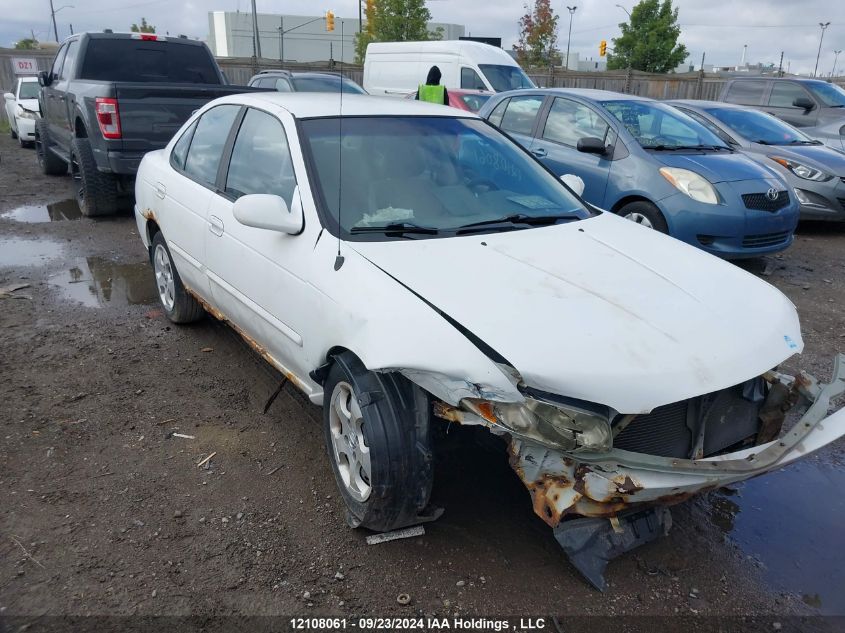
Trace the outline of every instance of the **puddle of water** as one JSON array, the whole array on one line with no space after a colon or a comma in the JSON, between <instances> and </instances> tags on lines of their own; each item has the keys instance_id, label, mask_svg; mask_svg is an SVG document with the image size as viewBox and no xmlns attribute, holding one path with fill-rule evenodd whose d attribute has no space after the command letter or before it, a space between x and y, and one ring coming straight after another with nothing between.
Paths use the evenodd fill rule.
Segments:
<instances>
[{"instance_id":1,"label":"puddle of water","mask_svg":"<svg viewBox=\"0 0 845 633\"><path fill-rule=\"evenodd\" d=\"M132 264L122 264L98 257L76 258L66 271L50 277L50 283L58 287L63 295L69 299L90 307L101 307L107 305L119 306L151 304L158 300L157 293L151 268L147 262Z\"/></svg>"},{"instance_id":2,"label":"puddle of water","mask_svg":"<svg viewBox=\"0 0 845 633\"><path fill-rule=\"evenodd\" d=\"M842 527L845 522L845 471L842 466L809 459L737 486L737 491L723 490L711 496L711 522L725 533L746 553L762 561L765 566L764 575L774 584L802 596L804 602L828 615L845 615L845 553L841 545Z\"/></svg>"},{"instance_id":3,"label":"puddle of water","mask_svg":"<svg viewBox=\"0 0 845 633\"><path fill-rule=\"evenodd\" d=\"M36 266L41 265L61 255L63 251L63 247L60 243L48 240L31 240L15 238L1 238L0 243L0 266L8 267L29 266Z\"/></svg>"},{"instance_id":4,"label":"puddle of water","mask_svg":"<svg viewBox=\"0 0 845 633\"><path fill-rule=\"evenodd\" d=\"M23 206L4 214L4 218L13 220L18 222L37 223L56 221L77 220L82 218L81 212L75 199L70 199L39 206Z\"/></svg>"}]
</instances>

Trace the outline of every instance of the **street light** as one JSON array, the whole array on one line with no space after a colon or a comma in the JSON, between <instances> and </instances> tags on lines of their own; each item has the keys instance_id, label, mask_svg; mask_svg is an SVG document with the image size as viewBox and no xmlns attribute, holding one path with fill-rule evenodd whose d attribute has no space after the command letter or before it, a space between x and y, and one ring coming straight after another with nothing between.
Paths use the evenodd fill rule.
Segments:
<instances>
[{"instance_id":1,"label":"street light","mask_svg":"<svg viewBox=\"0 0 845 633\"><path fill-rule=\"evenodd\" d=\"M54 37L57 44L59 41L57 30L56 18L55 17L58 12L65 8L76 8L72 5L64 5L55 10L53 7L53 0L50 0L51 16L52 23L54 32Z\"/></svg>"},{"instance_id":2,"label":"street light","mask_svg":"<svg viewBox=\"0 0 845 633\"><path fill-rule=\"evenodd\" d=\"M631 14L629 10L625 7L619 4L614 5L627 13L630 20L631 17Z\"/></svg>"},{"instance_id":3,"label":"street light","mask_svg":"<svg viewBox=\"0 0 845 633\"><path fill-rule=\"evenodd\" d=\"M830 25L830 22L826 22L824 23L820 22L819 25L821 29L821 33L819 46L817 56L816 64L814 70L813 76L815 77L817 76L817 72L820 55L825 29Z\"/></svg>"},{"instance_id":4,"label":"street light","mask_svg":"<svg viewBox=\"0 0 845 633\"><path fill-rule=\"evenodd\" d=\"M570 66L570 52L571 32L573 16L578 6L566 6L570 14L570 19L568 37L567 41L566 64L566 69L569 70Z\"/></svg>"},{"instance_id":5,"label":"street light","mask_svg":"<svg viewBox=\"0 0 845 633\"><path fill-rule=\"evenodd\" d=\"M842 50L834 50L835 58L833 69L831 72L831 78L832 78L837 75L835 75L838 59L838 57L842 51Z\"/></svg>"}]
</instances>

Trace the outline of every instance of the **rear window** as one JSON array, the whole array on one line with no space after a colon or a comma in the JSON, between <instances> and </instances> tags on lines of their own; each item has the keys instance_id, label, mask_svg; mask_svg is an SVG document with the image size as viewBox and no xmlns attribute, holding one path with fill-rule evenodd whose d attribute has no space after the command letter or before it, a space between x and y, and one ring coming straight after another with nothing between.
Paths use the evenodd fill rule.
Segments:
<instances>
[{"instance_id":1,"label":"rear window","mask_svg":"<svg viewBox=\"0 0 845 633\"><path fill-rule=\"evenodd\" d=\"M155 82L209 84L221 84L216 65L207 49L203 46L166 41L147 41L131 39L90 39L85 53L80 78L92 80L136 82Z\"/></svg>"},{"instance_id":2,"label":"rear window","mask_svg":"<svg viewBox=\"0 0 845 633\"><path fill-rule=\"evenodd\" d=\"M724 100L731 103L747 105L759 105L761 102L766 83L765 81L747 80L733 82L730 86Z\"/></svg>"}]
</instances>

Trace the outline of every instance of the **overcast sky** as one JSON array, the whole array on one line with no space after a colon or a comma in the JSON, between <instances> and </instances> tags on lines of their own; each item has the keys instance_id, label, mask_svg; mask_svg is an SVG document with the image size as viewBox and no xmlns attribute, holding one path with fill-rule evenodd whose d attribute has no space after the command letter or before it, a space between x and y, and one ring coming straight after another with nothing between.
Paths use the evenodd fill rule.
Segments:
<instances>
[{"instance_id":1,"label":"overcast sky","mask_svg":"<svg viewBox=\"0 0 845 633\"><path fill-rule=\"evenodd\" d=\"M698 67L702 53L706 51L706 63L725 65L739 63L743 45L748 44L748 62L777 63L782 49L784 53L784 68L799 73L812 72L819 43L819 22L832 22L825 33L818 73L827 75L833 67L834 50L845 49L845 0L675 0L682 29L681 39L691 54L691 61ZM161 32L182 33L205 40L208 32L207 12L211 10L249 10L251 0L210 0L206 2L157 0L53 0L56 7L71 4L57 14L60 40L69 34L69 23L75 31L104 29L126 30L143 16ZM524 11L521 0L428 0L434 21L464 24L471 35L501 37L508 49L518 37L517 21ZM573 20L571 47L583 57L597 57L598 41L619 35L618 23L628 18L613 0L568 0L579 3ZM48 0L30 0L26 2L0 1L4 18L0 26L0 45L8 47L34 29L37 39L52 39ZM339 17L357 17L357 0L319 0L310 4L298 0L257 0L258 12L306 15L332 9ZM558 47L565 50L569 15L563 0L553 0L553 8L561 14ZM621 4L630 10L635 0L620 0ZM839 60L845 70L845 54Z\"/></svg>"}]
</instances>

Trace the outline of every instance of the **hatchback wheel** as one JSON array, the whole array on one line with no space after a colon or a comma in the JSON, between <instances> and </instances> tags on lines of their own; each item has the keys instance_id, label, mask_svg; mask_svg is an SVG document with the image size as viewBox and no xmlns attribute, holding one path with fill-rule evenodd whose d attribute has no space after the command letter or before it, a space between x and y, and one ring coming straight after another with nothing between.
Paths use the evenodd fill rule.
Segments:
<instances>
[{"instance_id":1,"label":"hatchback wheel","mask_svg":"<svg viewBox=\"0 0 845 633\"><path fill-rule=\"evenodd\" d=\"M361 526L378 531L386 531L418 523L433 517L423 515L430 497L433 475L429 427L429 401L425 392L399 374L369 372L354 354L345 352L335 357L324 386L324 430L327 449L337 484L348 510L348 522L353 527Z\"/></svg>"},{"instance_id":2,"label":"hatchback wheel","mask_svg":"<svg viewBox=\"0 0 845 633\"><path fill-rule=\"evenodd\" d=\"M627 204L618 211L619 215L624 218L646 227L668 234L668 226L661 212L656 206L649 202L645 201L636 201Z\"/></svg>"},{"instance_id":3,"label":"hatchback wheel","mask_svg":"<svg viewBox=\"0 0 845 633\"><path fill-rule=\"evenodd\" d=\"M204 314L203 308L199 302L185 290L161 232L157 232L152 241L152 261L155 277L155 282L161 305L167 317L174 323L181 324L194 322L200 319Z\"/></svg>"}]
</instances>

